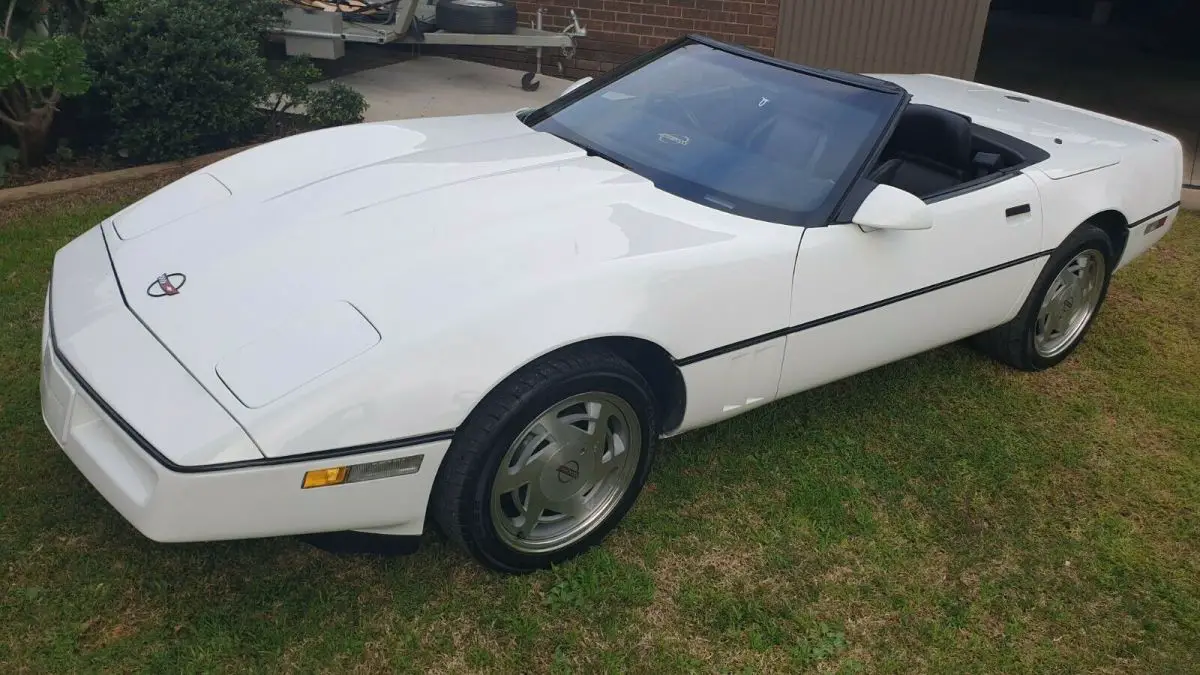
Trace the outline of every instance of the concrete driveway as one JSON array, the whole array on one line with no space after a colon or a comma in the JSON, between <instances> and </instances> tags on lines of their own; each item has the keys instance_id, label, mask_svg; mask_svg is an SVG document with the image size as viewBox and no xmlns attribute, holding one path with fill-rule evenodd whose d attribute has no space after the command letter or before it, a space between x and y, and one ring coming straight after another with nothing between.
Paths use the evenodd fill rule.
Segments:
<instances>
[{"instance_id":1,"label":"concrete driveway","mask_svg":"<svg viewBox=\"0 0 1200 675\"><path fill-rule=\"evenodd\" d=\"M366 113L366 121L379 121L410 118L503 112L543 105L553 100L570 84L570 80L543 75L539 77L541 85L537 92L525 92L520 87L521 71L467 61L435 56L422 57L338 76L333 80L347 85L364 95L370 106Z\"/></svg>"}]
</instances>

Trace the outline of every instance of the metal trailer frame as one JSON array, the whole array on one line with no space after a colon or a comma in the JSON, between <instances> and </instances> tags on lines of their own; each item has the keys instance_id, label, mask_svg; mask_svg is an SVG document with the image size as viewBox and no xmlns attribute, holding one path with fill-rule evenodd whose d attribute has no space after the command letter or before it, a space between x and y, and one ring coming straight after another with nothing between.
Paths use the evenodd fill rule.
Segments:
<instances>
[{"instance_id":1,"label":"metal trailer frame","mask_svg":"<svg viewBox=\"0 0 1200 675\"><path fill-rule=\"evenodd\" d=\"M521 86L526 91L536 91L541 83L535 78L542 73L544 48L559 48L566 59L574 54L576 38L588 35L574 10L570 10L571 22L561 31L545 30L543 26L544 8L539 7L530 27L520 26L512 34L478 34L415 30L415 14L420 0L399 0L393 3L386 21L378 23L349 20L338 12L325 11L293 5L284 10L284 26L271 32L284 38L286 54L325 59L338 59L345 55L345 42L354 42L375 44L452 45L535 48L537 52L536 69L522 75Z\"/></svg>"}]
</instances>

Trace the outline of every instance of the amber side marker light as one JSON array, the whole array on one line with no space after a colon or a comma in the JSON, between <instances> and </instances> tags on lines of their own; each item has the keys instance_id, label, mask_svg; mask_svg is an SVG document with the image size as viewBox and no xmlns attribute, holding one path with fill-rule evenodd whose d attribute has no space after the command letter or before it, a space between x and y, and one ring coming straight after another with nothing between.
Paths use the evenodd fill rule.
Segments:
<instances>
[{"instance_id":1,"label":"amber side marker light","mask_svg":"<svg viewBox=\"0 0 1200 675\"><path fill-rule=\"evenodd\" d=\"M337 467L333 468L315 470L306 472L303 480L302 489L328 486L341 484L345 482L348 472L347 467Z\"/></svg>"},{"instance_id":2,"label":"amber side marker light","mask_svg":"<svg viewBox=\"0 0 1200 675\"><path fill-rule=\"evenodd\" d=\"M305 473L301 489L331 486L379 479L416 473L420 469L423 459L423 454L349 466L327 468L309 471Z\"/></svg>"}]
</instances>

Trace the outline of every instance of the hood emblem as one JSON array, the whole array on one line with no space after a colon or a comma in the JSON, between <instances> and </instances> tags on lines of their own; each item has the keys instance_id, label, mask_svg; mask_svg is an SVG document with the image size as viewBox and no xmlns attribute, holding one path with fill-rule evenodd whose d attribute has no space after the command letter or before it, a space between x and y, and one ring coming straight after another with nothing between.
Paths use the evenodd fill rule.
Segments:
<instances>
[{"instance_id":1,"label":"hood emblem","mask_svg":"<svg viewBox=\"0 0 1200 675\"><path fill-rule=\"evenodd\" d=\"M152 297L157 297L172 296L178 294L180 289L186 281L186 276L181 273L160 274L155 281L147 288L147 294Z\"/></svg>"}]
</instances>

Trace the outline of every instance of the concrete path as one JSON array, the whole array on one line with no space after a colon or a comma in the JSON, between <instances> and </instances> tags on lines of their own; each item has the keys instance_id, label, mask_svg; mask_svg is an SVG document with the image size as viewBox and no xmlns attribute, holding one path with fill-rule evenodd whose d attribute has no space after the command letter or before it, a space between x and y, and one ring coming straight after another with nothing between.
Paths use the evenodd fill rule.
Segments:
<instances>
[{"instance_id":1,"label":"concrete path","mask_svg":"<svg viewBox=\"0 0 1200 675\"><path fill-rule=\"evenodd\" d=\"M539 77L541 85L537 92L524 92L519 85L523 72L473 62L433 56L422 57L368 70L358 71L334 79L364 94L370 106L366 113L366 121L380 121L411 118L514 111L523 107L536 107L550 102L571 84L570 80L544 75Z\"/></svg>"}]
</instances>

